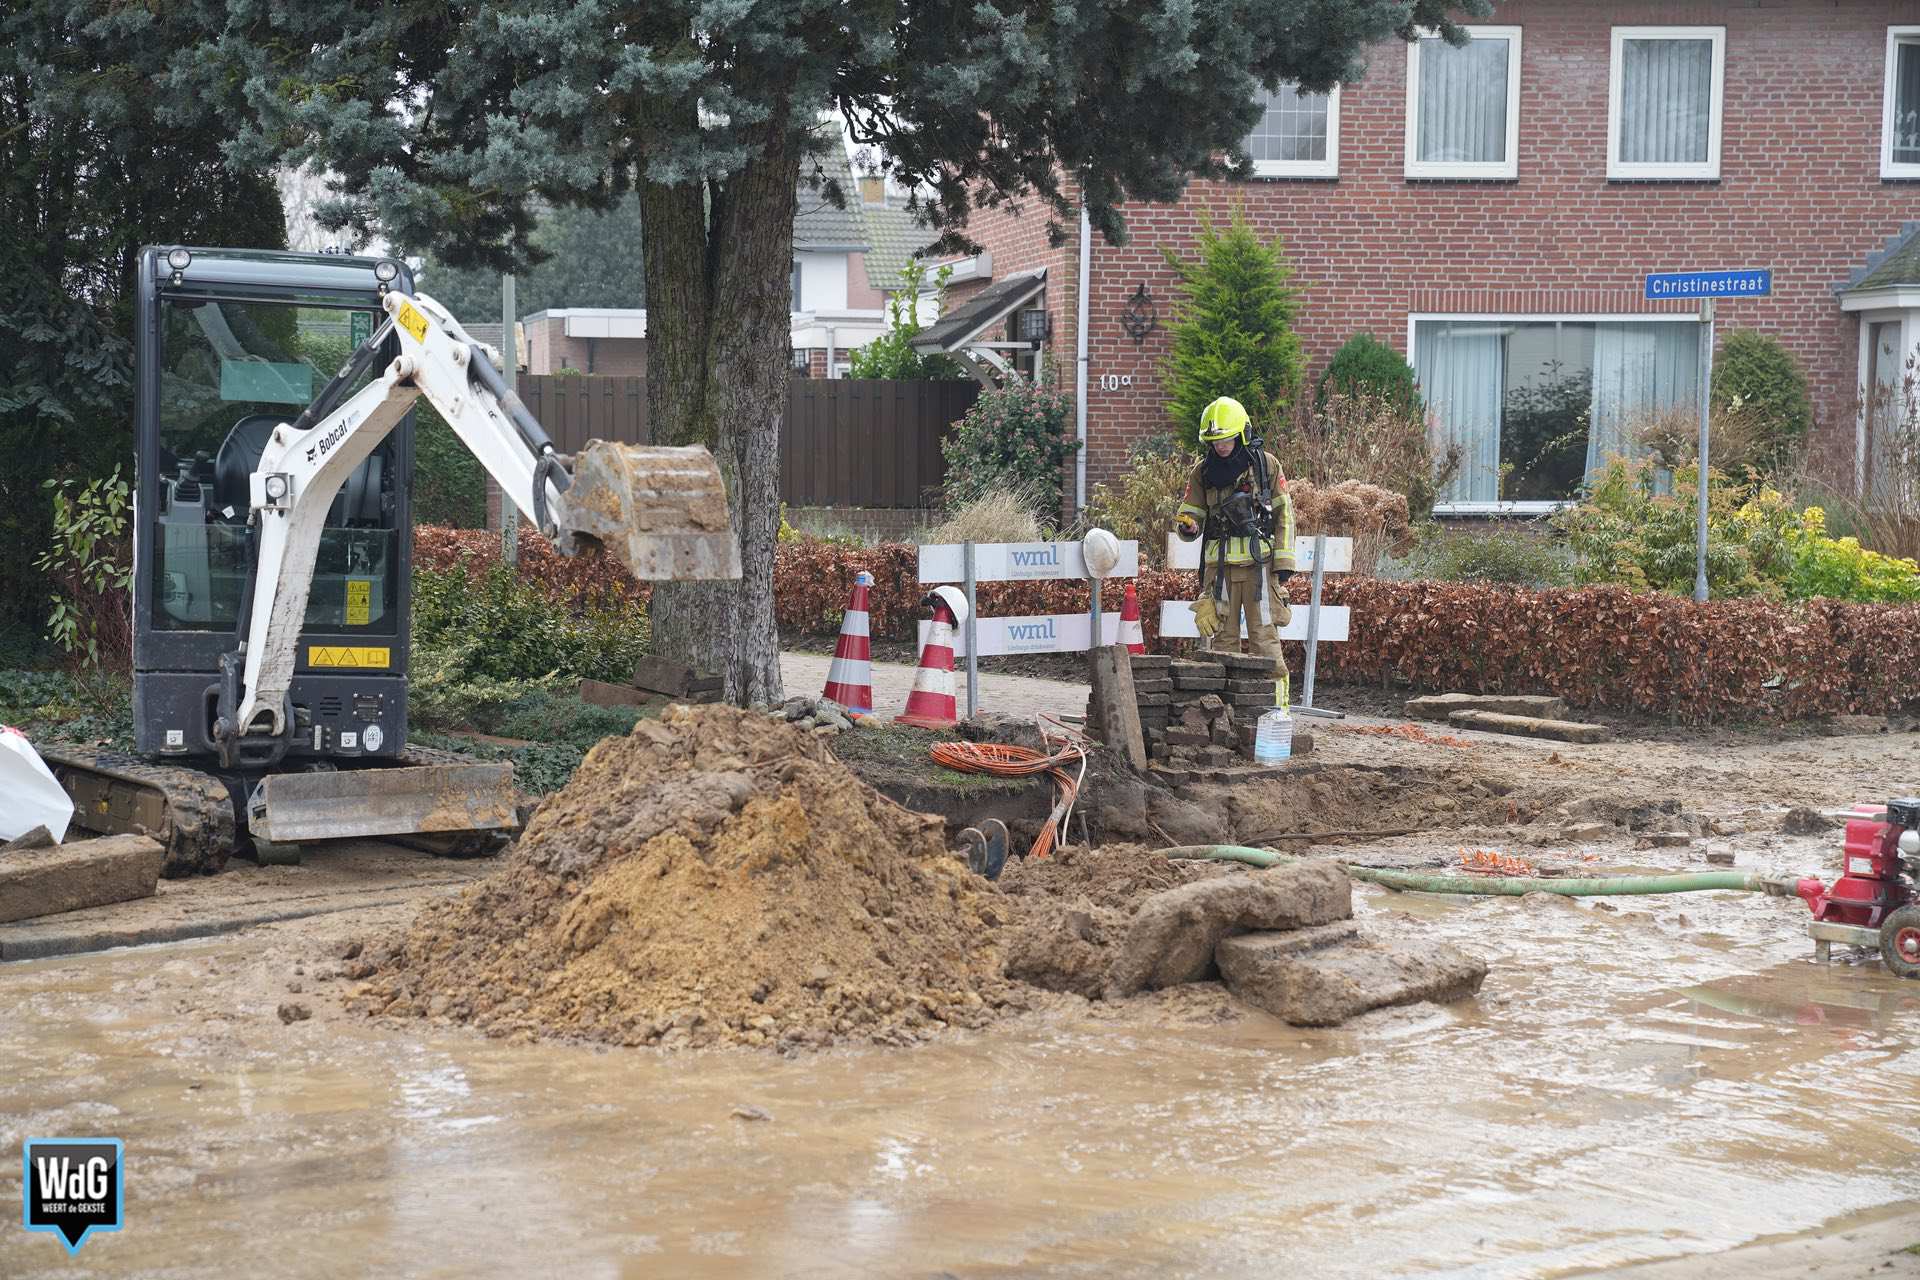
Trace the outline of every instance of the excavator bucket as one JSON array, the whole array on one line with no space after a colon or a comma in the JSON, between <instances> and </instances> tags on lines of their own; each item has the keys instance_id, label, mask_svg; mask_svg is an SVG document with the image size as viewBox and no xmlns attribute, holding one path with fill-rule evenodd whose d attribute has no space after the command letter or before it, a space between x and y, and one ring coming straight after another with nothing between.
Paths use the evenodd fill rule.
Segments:
<instances>
[{"instance_id":1,"label":"excavator bucket","mask_svg":"<svg viewBox=\"0 0 1920 1280\"><path fill-rule=\"evenodd\" d=\"M591 440L572 462L572 481L559 514L560 550L571 555L583 540L600 544L640 580L732 579L742 576L738 541L730 525L725 484L714 460L706 448L634 446Z\"/></svg>"}]
</instances>

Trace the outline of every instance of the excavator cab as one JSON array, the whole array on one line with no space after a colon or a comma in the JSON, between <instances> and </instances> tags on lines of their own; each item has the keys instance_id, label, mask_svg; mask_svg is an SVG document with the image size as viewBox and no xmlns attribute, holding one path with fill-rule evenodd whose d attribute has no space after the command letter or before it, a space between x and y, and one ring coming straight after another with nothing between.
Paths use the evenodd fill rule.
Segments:
<instances>
[{"instance_id":1,"label":"excavator cab","mask_svg":"<svg viewBox=\"0 0 1920 1280\"><path fill-rule=\"evenodd\" d=\"M134 579L135 742L142 755L191 757L215 754L213 697L222 655L235 649L249 606L256 538L249 495L250 480L276 427L296 419L380 324L383 286L411 288L406 268L367 259L235 250L175 250L175 268L158 249L142 255L138 299L142 311L136 413L138 535ZM354 471L329 507L297 652L296 730L283 755L294 760L348 760L392 756L405 746L414 419L411 412Z\"/></svg>"},{"instance_id":2,"label":"excavator cab","mask_svg":"<svg viewBox=\"0 0 1920 1280\"><path fill-rule=\"evenodd\" d=\"M494 355L431 298L414 294L408 268L396 260L175 246L143 250L137 276L134 646L135 759L63 743L42 752L76 802L76 824L108 835L142 828L164 838L169 876L219 869L232 849L279 850L313 841L359 837L485 837L513 824L516 798L509 766L452 759L408 747L407 700L416 403L431 403L448 429L562 554L603 550L642 579L738 578L739 558L720 472L706 451L587 441L575 455L563 454L501 377Z\"/></svg>"}]
</instances>

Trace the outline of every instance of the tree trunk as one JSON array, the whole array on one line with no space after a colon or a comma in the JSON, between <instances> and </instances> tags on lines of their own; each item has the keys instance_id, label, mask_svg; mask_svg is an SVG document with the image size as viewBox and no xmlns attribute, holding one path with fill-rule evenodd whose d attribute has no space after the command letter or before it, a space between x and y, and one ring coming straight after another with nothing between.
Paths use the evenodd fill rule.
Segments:
<instances>
[{"instance_id":1,"label":"tree trunk","mask_svg":"<svg viewBox=\"0 0 1920 1280\"><path fill-rule=\"evenodd\" d=\"M798 154L777 111L757 155L723 186L642 184L641 197L649 319L648 408L654 441L661 443L709 445L727 481L731 519L741 544L743 576L738 583L658 583L651 598L655 651L723 676L726 699L742 705L777 702L783 697L771 579L778 526L778 444L790 367L792 224L797 202Z\"/></svg>"}]
</instances>

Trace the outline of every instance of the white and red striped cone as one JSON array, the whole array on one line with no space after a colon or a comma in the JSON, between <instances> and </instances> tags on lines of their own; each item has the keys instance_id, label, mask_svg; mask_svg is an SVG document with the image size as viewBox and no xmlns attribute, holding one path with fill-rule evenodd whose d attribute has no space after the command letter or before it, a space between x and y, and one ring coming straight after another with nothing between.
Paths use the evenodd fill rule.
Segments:
<instances>
[{"instance_id":1,"label":"white and red striped cone","mask_svg":"<svg viewBox=\"0 0 1920 1280\"><path fill-rule=\"evenodd\" d=\"M954 630L966 616L965 597L954 587L938 587L926 599L934 609L926 642L921 652L913 686L904 712L895 717L895 722L930 729L948 729L958 723L953 672Z\"/></svg>"},{"instance_id":2,"label":"white and red striped cone","mask_svg":"<svg viewBox=\"0 0 1920 1280\"><path fill-rule=\"evenodd\" d=\"M1142 621L1134 581L1129 579L1126 583L1119 628L1119 641L1125 645L1129 653L1143 655L1146 651Z\"/></svg>"},{"instance_id":3,"label":"white and red striped cone","mask_svg":"<svg viewBox=\"0 0 1920 1280\"><path fill-rule=\"evenodd\" d=\"M862 571L856 575L824 690L824 697L838 703L852 714L867 715L872 714L871 658L869 616L869 590L874 581L871 574Z\"/></svg>"}]
</instances>

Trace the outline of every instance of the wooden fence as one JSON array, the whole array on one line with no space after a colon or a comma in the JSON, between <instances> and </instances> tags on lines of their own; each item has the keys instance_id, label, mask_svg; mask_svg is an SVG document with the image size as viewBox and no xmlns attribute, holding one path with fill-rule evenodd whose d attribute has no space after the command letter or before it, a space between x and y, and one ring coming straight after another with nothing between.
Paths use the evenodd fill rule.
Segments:
<instances>
[{"instance_id":1,"label":"wooden fence","mask_svg":"<svg viewBox=\"0 0 1920 1280\"><path fill-rule=\"evenodd\" d=\"M779 448L781 497L793 506L919 508L929 505L945 476L940 441L949 427L964 415L979 393L976 382L958 380L914 381L793 378L790 383ZM640 444L649 443L644 378L596 375L533 375L520 378L518 392L562 452L575 452L593 438Z\"/></svg>"}]
</instances>

